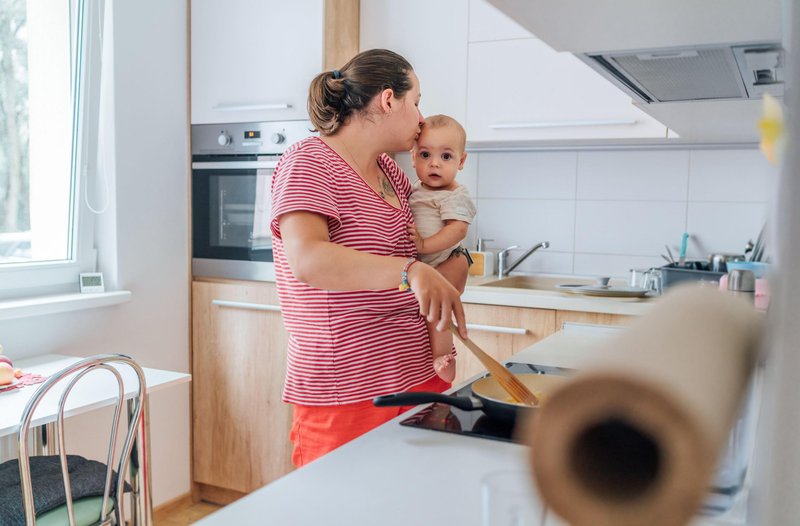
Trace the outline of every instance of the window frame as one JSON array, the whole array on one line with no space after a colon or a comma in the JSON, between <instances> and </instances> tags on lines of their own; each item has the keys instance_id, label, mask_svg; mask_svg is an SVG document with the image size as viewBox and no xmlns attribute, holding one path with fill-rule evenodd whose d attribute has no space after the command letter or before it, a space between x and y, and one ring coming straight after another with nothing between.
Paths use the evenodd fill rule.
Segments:
<instances>
[{"instance_id":1,"label":"window frame","mask_svg":"<svg viewBox=\"0 0 800 526\"><path fill-rule=\"evenodd\" d=\"M67 259L54 261L38 261L0 264L0 301L7 300L79 292L79 273L96 271L96 252L94 244L95 215L88 210L82 197L85 182L97 167L88 161L97 157L98 148L99 96L90 98L88 94L99 93L101 87L102 55L102 29L105 1L70 0L70 76L72 116L72 128L70 166L69 214L67 227L71 232ZM87 27L97 27L98 31L86 31Z\"/></svg>"}]
</instances>

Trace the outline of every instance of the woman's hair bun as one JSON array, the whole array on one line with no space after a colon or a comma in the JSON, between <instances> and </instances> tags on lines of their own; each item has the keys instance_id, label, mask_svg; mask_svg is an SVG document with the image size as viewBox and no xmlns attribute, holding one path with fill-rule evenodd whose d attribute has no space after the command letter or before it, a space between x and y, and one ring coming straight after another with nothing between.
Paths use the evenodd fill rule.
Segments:
<instances>
[{"instance_id":1,"label":"woman's hair bun","mask_svg":"<svg viewBox=\"0 0 800 526\"><path fill-rule=\"evenodd\" d=\"M375 49L362 52L354 57L341 68L321 73L314 78L310 84L308 102L308 112L315 129L323 135L332 135L353 113L365 110L372 98L385 89L392 89L396 98L403 97L412 85L409 74L413 69L408 61L397 53L383 49Z\"/></svg>"}]
</instances>

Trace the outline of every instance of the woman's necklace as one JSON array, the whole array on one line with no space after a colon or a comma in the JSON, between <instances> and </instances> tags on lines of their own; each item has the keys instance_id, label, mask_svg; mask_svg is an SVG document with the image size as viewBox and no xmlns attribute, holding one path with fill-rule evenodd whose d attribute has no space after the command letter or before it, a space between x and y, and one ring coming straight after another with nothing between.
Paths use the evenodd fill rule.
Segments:
<instances>
[{"instance_id":1,"label":"woman's necklace","mask_svg":"<svg viewBox=\"0 0 800 526\"><path fill-rule=\"evenodd\" d=\"M363 169L358 162L356 158L352 153L347 145L343 140L341 143L344 147L348 154L355 164L358 171L361 176L366 182L366 178L367 174ZM380 173L377 177L378 186L378 190L375 190L382 199L387 200L387 195L384 189L385 187L381 178Z\"/></svg>"}]
</instances>

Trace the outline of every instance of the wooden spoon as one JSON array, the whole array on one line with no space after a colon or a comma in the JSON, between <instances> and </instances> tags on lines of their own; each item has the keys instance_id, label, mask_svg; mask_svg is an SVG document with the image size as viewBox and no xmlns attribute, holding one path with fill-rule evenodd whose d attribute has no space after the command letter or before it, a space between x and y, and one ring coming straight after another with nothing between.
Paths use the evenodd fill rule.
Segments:
<instances>
[{"instance_id":1,"label":"wooden spoon","mask_svg":"<svg viewBox=\"0 0 800 526\"><path fill-rule=\"evenodd\" d=\"M538 397L533 393L512 373L504 366L477 346L470 338L461 336L456 325L451 323L450 328L454 335L474 354L497 381L498 383L516 402L533 406L538 405L539 401Z\"/></svg>"}]
</instances>

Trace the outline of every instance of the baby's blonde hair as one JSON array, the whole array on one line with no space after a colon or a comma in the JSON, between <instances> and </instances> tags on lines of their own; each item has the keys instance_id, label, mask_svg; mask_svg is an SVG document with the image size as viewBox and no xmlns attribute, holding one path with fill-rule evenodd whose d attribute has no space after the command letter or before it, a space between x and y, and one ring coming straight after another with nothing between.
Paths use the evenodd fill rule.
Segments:
<instances>
[{"instance_id":1,"label":"baby's blonde hair","mask_svg":"<svg viewBox=\"0 0 800 526\"><path fill-rule=\"evenodd\" d=\"M450 126L455 128L458 134L460 143L459 145L461 153L465 150L466 142L466 132L462 125L455 119L446 115L438 114L426 118L422 130L424 131L427 127L432 129Z\"/></svg>"}]
</instances>

